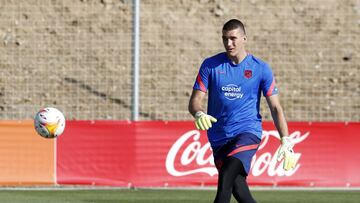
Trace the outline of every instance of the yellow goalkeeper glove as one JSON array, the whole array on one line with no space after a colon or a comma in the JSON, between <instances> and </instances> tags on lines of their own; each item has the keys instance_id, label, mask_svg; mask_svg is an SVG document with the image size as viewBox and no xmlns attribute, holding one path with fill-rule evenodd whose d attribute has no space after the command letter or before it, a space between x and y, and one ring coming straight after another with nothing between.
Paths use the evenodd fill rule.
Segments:
<instances>
[{"instance_id":1,"label":"yellow goalkeeper glove","mask_svg":"<svg viewBox=\"0 0 360 203\"><path fill-rule=\"evenodd\" d=\"M218 122L217 121L217 119L209 115L208 115L201 111L197 111L195 115L195 125L198 130L207 130L212 127L212 123Z\"/></svg>"},{"instance_id":2,"label":"yellow goalkeeper glove","mask_svg":"<svg viewBox=\"0 0 360 203\"><path fill-rule=\"evenodd\" d=\"M281 146L278 152L278 155L277 160L280 161L283 159L283 167L286 171L290 170L294 168L297 162L297 159L294 152L292 148L293 148L294 144L291 142L291 138L286 136L281 138Z\"/></svg>"}]
</instances>

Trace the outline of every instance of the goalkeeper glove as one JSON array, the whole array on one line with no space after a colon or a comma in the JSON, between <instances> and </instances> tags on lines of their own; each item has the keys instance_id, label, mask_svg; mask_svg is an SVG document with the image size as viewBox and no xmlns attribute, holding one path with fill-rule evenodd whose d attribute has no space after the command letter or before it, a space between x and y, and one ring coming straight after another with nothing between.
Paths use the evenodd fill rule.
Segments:
<instances>
[{"instance_id":1,"label":"goalkeeper glove","mask_svg":"<svg viewBox=\"0 0 360 203\"><path fill-rule=\"evenodd\" d=\"M197 111L195 115L195 125L198 130L207 130L212 127L212 123L218 122L217 121L217 119L209 115L208 115L201 111Z\"/></svg>"},{"instance_id":2,"label":"goalkeeper glove","mask_svg":"<svg viewBox=\"0 0 360 203\"><path fill-rule=\"evenodd\" d=\"M281 146L278 152L278 155L277 160L280 161L283 159L283 169L287 171L294 168L297 162L297 160L294 152L292 148L293 148L294 144L291 142L291 138L290 138L286 136L281 138Z\"/></svg>"}]
</instances>

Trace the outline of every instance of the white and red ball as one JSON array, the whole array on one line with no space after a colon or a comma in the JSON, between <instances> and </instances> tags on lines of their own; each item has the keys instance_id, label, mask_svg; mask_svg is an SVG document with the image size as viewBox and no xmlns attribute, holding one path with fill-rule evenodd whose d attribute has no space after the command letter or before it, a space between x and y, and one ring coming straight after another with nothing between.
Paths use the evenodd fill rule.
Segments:
<instances>
[{"instance_id":1,"label":"white and red ball","mask_svg":"<svg viewBox=\"0 0 360 203\"><path fill-rule=\"evenodd\" d=\"M35 115L34 122L35 129L39 135L45 138L55 138L61 135L63 132L65 128L65 118L62 112L55 108L51 107L47 107L42 109Z\"/></svg>"}]
</instances>

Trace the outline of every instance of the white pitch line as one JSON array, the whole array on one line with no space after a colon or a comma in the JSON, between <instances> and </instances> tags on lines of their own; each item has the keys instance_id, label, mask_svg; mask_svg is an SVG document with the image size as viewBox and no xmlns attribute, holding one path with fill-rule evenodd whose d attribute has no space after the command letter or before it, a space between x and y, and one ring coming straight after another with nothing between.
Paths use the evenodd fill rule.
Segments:
<instances>
[{"instance_id":1,"label":"white pitch line","mask_svg":"<svg viewBox=\"0 0 360 203\"><path fill-rule=\"evenodd\" d=\"M58 191L71 190L216 190L216 187L130 187L132 188L126 187L122 187L100 186L51 186L17 187L0 187L0 191L12 191L10 190L17 191L47 191L45 190L53 191L60 190ZM360 187L265 187L255 186L250 188L251 191L360 191Z\"/></svg>"}]
</instances>

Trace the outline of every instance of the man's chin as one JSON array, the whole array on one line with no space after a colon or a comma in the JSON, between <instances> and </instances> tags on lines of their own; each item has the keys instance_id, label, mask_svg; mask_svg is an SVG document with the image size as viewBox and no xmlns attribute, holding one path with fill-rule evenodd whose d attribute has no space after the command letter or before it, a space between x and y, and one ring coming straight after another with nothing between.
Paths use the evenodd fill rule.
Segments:
<instances>
[{"instance_id":1,"label":"man's chin","mask_svg":"<svg viewBox=\"0 0 360 203\"><path fill-rule=\"evenodd\" d=\"M236 53L235 52L231 52L230 50L230 52L228 51L226 52L229 57L235 57L236 55Z\"/></svg>"}]
</instances>

